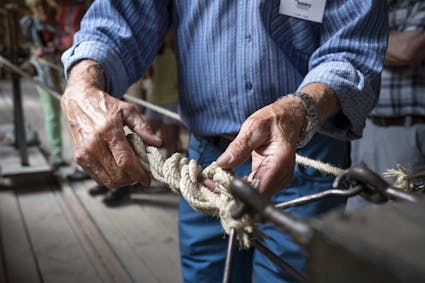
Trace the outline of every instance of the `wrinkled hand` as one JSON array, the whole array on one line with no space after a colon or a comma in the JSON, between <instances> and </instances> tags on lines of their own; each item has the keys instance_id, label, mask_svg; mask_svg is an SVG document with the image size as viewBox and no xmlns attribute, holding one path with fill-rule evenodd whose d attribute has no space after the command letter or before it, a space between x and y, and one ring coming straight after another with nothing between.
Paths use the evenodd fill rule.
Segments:
<instances>
[{"instance_id":1,"label":"wrinkled hand","mask_svg":"<svg viewBox=\"0 0 425 283\"><path fill-rule=\"evenodd\" d=\"M267 197L271 197L277 192L290 183L292 179L295 163L296 144L297 144L303 127L305 122L305 110L300 100L295 98L286 98L269 105L259 110L253 114L244 122L238 135L219 158L216 165L226 169L231 169L241 164L252 157L252 171L248 179L252 180L253 178L260 179L260 184L259 191Z\"/></svg>"},{"instance_id":2,"label":"wrinkled hand","mask_svg":"<svg viewBox=\"0 0 425 283\"><path fill-rule=\"evenodd\" d=\"M61 105L69 128L74 149L74 159L96 182L109 188L121 186L136 182L146 185L150 184L150 178L142 168L126 138L123 126L127 126L142 138L147 144L157 146L161 145L161 140L153 134L148 124L140 116L131 104L121 101L94 87L84 88L75 84L67 87L61 101Z\"/></svg>"}]
</instances>

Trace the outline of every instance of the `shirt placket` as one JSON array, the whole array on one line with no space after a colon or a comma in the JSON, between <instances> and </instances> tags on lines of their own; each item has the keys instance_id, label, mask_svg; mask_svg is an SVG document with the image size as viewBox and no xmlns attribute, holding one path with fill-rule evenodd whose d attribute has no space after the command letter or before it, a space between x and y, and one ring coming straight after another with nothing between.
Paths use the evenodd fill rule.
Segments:
<instances>
[{"instance_id":1,"label":"shirt placket","mask_svg":"<svg viewBox=\"0 0 425 283\"><path fill-rule=\"evenodd\" d=\"M238 44L238 58L237 62L238 76L238 97L235 99L234 104L240 104L233 107L237 107L238 118L242 123L246 118L247 100L254 92L254 79L252 76L252 63L249 54L252 54L252 26L250 21L252 21L249 16L251 8L255 5L255 0L251 1L240 1L239 3L237 40Z\"/></svg>"}]
</instances>

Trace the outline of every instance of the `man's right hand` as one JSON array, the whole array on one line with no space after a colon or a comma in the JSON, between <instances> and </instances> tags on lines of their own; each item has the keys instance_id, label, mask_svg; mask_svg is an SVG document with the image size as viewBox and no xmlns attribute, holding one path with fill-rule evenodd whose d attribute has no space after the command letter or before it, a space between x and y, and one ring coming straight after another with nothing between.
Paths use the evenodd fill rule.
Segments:
<instances>
[{"instance_id":1,"label":"man's right hand","mask_svg":"<svg viewBox=\"0 0 425 283\"><path fill-rule=\"evenodd\" d=\"M157 146L161 145L161 140L153 134L147 122L143 120L133 105L116 99L103 91L105 84L102 68L96 61L86 60L78 63L71 70L67 87L61 100L61 105L71 136L74 152L74 159L96 182L109 188L122 186L137 182L147 185L150 183L150 179L139 163L133 150L127 141L123 127L127 126L144 140L149 145Z\"/></svg>"}]
</instances>

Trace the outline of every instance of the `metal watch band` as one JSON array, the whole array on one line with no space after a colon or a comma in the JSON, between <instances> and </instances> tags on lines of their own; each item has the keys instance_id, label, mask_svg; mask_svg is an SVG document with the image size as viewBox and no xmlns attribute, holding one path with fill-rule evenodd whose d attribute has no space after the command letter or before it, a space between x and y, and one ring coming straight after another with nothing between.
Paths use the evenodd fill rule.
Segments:
<instances>
[{"instance_id":1,"label":"metal watch band","mask_svg":"<svg viewBox=\"0 0 425 283\"><path fill-rule=\"evenodd\" d=\"M283 97L294 97L298 98L302 101L306 111L305 120L306 118L306 124L300 136L299 143L298 141L297 147L302 147L308 143L316 132L318 124L317 105L310 96L305 93L299 92L294 92L296 93L291 93Z\"/></svg>"}]
</instances>

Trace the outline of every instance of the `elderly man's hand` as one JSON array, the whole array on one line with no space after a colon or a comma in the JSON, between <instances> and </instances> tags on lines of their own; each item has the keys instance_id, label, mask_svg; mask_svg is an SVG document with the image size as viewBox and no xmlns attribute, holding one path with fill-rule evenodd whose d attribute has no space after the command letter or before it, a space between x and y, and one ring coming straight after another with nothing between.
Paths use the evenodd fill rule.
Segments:
<instances>
[{"instance_id":1,"label":"elderly man's hand","mask_svg":"<svg viewBox=\"0 0 425 283\"><path fill-rule=\"evenodd\" d=\"M305 109L301 100L296 98L288 97L267 106L259 110L250 116L242 126L241 130L235 140L230 144L226 150L217 161L217 165L226 169L234 168L242 163L252 156L252 172L248 179L256 178L261 180L259 191L268 197L270 197L285 186L291 182L294 170L296 146L305 122Z\"/></svg>"},{"instance_id":2,"label":"elderly man's hand","mask_svg":"<svg viewBox=\"0 0 425 283\"><path fill-rule=\"evenodd\" d=\"M306 110L304 104L301 99L291 96L282 99L259 110L250 116L242 126L239 134L217 161L217 165L223 168L228 169L233 168L241 164L252 155L252 172L249 177L261 180L259 191L269 198L292 181L295 162L296 145L300 142L300 138L306 122ZM312 83L303 87L300 91L309 95L312 100L316 105L317 115L319 123L324 121L341 111L341 106L337 97L333 90L326 85L321 83Z\"/></svg>"},{"instance_id":3,"label":"elderly man's hand","mask_svg":"<svg viewBox=\"0 0 425 283\"><path fill-rule=\"evenodd\" d=\"M153 134L147 122L143 120L132 105L112 97L102 90L104 81L100 66L95 61L82 61L73 68L70 75L69 82L61 101L61 105L69 128L74 149L74 159L97 183L110 187L117 187L136 182L146 185L150 184L150 178L143 170L126 138L123 127L127 126L137 134L148 144L156 146L161 145L161 140Z\"/></svg>"}]
</instances>

